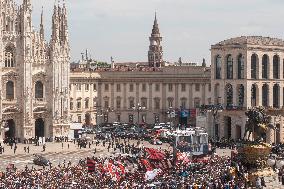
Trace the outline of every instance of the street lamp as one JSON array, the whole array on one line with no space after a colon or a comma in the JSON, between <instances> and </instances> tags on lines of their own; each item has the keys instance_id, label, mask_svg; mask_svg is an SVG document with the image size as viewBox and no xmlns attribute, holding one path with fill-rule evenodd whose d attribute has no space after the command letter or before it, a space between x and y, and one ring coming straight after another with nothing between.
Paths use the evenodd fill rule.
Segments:
<instances>
[{"instance_id":1,"label":"street lamp","mask_svg":"<svg viewBox=\"0 0 284 189\"><path fill-rule=\"evenodd\" d=\"M137 119L138 117L137 122L138 126L139 124L139 122L140 118L139 120L140 114L141 111L146 109L146 107L141 106L139 102L137 105L132 107L133 110L136 111L137 111Z\"/></svg>"},{"instance_id":2,"label":"street lamp","mask_svg":"<svg viewBox=\"0 0 284 189\"><path fill-rule=\"evenodd\" d=\"M175 114L176 116L175 111L172 107L169 107L166 113L167 113L170 120L170 125L172 129L173 123L172 122L172 118L175 118Z\"/></svg>"},{"instance_id":3,"label":"street lamp","mask_svg":"<svg viewBox=\"0 0 284 189\"><path fill-rule=\"evenodd\" d=\"M218 104L214 105L202 105L200 109L202 109L200 110L204 112L203 113L207 112L211 112L213 117L213 130L212 128L213 133L213 137L215 140L216 134L215 128L216 124L216 119L218 115L218 113L223 111L223 106L221 104Z\"/></svg>"}]
</instances>

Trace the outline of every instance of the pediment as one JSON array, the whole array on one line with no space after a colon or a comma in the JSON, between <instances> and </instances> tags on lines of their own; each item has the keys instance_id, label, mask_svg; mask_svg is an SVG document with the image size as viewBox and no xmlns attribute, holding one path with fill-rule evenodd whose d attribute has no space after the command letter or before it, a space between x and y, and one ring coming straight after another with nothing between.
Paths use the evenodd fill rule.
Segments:
<instances>
[{"instance_id":1,"label":"pediment","mask_svg":"<svg viewBox=\"0 0 284 189\"><path fill-rule=\"evenodd\" d=\"M16 77L19 75L14 71L10 71L5 73L1 76L8 77Z\"/></svg>"},{"instance_id":2,"label":"pediment","mask_svg":"<svg viewBox=\"0 0 284 189\"><path fill-rule=\"evenodd\" d=\"M34 114L35 113L40 113L47 112L48 111L46 107L42 106L39 106L33 109Z\"/></svg>"},{"instance_id":3,"label":"pediment","mask_svg":"<svg viewBox=\"0 0 284 189\"><path fill-rule=\"evenodd\" d=\"M19 113L20 111L20 109L14 106L10 106L8 107L3 109L3 113Z\"/></svg>"}]
</instances>

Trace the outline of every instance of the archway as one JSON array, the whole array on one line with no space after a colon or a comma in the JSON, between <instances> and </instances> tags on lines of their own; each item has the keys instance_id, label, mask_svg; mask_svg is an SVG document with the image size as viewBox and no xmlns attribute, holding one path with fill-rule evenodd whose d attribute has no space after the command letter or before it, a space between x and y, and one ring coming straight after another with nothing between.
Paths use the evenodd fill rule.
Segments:
<instances>
[{"instance_id":1,"label":"archway","mask_svg":"<svg viewBox=\"0 0 284 189\"><path fill-rule=\"evenodd\" d=\"M44 127L44 120L41 118L37 119L36 118L35 125L35 136L36 138L43 137L45 136Z\"/></svg>"},{"instance_id":2,"label":"archway","mask_svg":"<svg viewBox=\"0 0 284 189\"><path fill-rule=\"evenodd\" d=\"M5 132L5 139L11 138L15 138L16 137L15 134L16 133L15 130L16 130L15 127L15 123L13 119L9 119L11 120L7 120L7 124L6 126L8 130Z\"/></svg>"}]
</instances>

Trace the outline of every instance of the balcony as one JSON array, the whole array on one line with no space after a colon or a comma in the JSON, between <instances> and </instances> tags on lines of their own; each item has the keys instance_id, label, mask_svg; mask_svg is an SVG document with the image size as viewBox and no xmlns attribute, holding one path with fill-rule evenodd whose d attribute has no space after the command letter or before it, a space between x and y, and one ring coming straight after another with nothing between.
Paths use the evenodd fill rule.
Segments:
<instances>
[{"instance_id":1,"label":"balcony","mask_svg":"<svg viewBox=\"0 0 284 189\"><path fill-rule=\"evenodd\" d=\"M3 102L1 102L5 105L13 105L17 103L17 99L3 99Z\"/></svg>"}]
</instances>

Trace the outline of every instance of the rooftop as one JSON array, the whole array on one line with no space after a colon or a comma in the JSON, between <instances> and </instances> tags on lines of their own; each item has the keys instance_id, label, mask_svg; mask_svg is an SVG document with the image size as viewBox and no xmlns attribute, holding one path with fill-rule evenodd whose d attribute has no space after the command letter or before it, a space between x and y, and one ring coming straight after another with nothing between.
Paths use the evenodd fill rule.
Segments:
<instances>
[{"instance_id":1,"label":"rooftop","mask_svg":"<svg viewBox=\"0 0 284 189\"><path fill-rule=\"evenodd\" d=\"M269 46L284 46L284 41L281 39L268 37L256 36L240 36L242 37L237 37L228 39L220 42L214 45L214 46L218 46L235 45L252 45Z\"/></svg>"}]
</instances>

